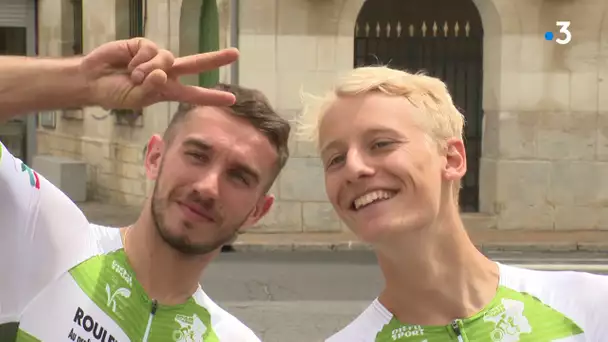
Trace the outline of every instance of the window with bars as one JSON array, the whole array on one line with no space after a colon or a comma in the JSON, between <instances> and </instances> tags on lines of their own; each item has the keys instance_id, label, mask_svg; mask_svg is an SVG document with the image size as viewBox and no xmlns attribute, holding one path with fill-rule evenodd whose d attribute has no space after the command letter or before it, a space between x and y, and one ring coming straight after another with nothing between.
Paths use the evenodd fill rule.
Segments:
<instances>
[{"instance_id":1,"label":"window with bars","mask_svg":"<svg viewBox=\"0 0 608 342\"><path fill-rule=\"evenodd\" d=\"M83 54L83 0L72 0L73 18L73 46L72 48L74 55L79 55Z\"/></svg>"},{"instance_id":2,"label":"window with bars","mask_svg":"<svg viewBox=\"0 0 608 342\"><path fill-rule=\"evenodd\" d=\"M142 37L145 35L144 30L144 0L129 0L129 37L133 38L136 37Z\"/></svg>"}]
</instances>

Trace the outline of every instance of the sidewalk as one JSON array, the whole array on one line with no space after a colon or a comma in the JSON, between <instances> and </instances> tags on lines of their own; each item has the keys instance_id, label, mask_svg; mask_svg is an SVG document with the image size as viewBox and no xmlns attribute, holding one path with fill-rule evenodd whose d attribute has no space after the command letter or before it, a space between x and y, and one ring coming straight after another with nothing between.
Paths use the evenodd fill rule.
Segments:
<instances>
[{"instance_id":1,"label":"sidewalk","mask_svg":"<svg viewBox=\"0 0 608 342\"><path fill-rule=\"evenodd\" d=\"M465 226L470 227L469 233L475 244L483 251L558 252L584 251L589 252L608 252L608 231L547 231L498 230L485 227L487 219L480 216L473 215L465 219ZM370 249L367 245L362 243L350 232L338 233L251 233L242 234L232 246L236 251L266 251L325 250L329 251L362 250ZM111 226L125 226L135 221L139 213L139 208L109 205L93 202L78 204L89 220L93 223Z\"/></svg>"}]
</instances>

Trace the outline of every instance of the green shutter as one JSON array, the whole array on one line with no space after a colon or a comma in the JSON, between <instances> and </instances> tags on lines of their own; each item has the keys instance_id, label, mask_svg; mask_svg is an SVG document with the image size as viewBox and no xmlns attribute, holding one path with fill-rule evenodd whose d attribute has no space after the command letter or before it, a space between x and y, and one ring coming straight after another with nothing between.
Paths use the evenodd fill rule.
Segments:
<instances>
[{"instance_id":1,"label":"green shutter","mask_svg":"<svg viewBox=\"0 0 608 342\"><path fill-rule=\"evenodd\" d=\"M199 52L202 53L220 50L219 49L219 15L216 0L202 0L200 17L199 20ZM208 71L199 75L199 86L204 87L212 87L219 83L219 69Z\"/></svg>"}]
</instances>

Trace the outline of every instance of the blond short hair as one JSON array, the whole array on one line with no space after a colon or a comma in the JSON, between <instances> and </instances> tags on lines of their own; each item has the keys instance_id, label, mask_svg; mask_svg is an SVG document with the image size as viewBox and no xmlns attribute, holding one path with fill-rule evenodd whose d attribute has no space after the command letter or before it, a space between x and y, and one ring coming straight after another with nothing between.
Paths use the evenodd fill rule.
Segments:
<instances>
[{"instance_id":1,"label":"blond short hair","mask_svg":"<svg viewBox=\"0 0 608 342\"><path fill-rule=\"evenodd\" d=\"M358 67L348 73L337 82L333 89L321 97L305 96L304 103L304 110L298 121L298 133L306 139L318 143L318 131L319 125L326 111L337 98L354 96L377 92L392 96L399 96L407 98L413 106L419 109L421 115L417 118L431 139L441 145L443 141L452 138L463 138L464 117L455 106L446 86L440 79L419 73L415 74L382 66Z\"/></svg>"}]
</instances>

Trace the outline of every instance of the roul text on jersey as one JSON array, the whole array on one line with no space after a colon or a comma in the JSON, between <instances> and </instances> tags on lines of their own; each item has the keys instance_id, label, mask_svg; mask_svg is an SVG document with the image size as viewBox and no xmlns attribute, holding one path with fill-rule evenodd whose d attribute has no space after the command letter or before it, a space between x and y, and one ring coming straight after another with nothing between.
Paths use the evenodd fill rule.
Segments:
<instances>
[{"instance_id":1,"label":"roul text on jersey","mask_svg":"<svg viewBox=\"0 0 608 342\"><path fill-rule=\"evenodd\" d=\"M73 321L85 330L86 332L91 333L96 341L105 342L118 342L118 340L112 336L109 332L89 315L85 314L84 310L78 306ZM71 341L75 341L92 342L91 338L79 336L74 332L73 328L68 335Z\"/></svg>"}]
</instances>

